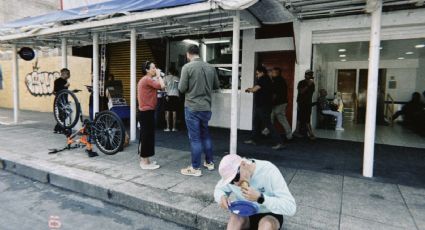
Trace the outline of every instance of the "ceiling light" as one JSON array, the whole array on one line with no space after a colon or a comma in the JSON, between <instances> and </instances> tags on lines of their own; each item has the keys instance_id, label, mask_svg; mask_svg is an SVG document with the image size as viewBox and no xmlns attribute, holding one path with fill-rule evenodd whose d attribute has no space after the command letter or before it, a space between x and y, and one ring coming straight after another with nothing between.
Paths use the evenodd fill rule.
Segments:
<instances>
[{"instance_id":1,"label":"ceiling light","mask_svg":"<svg viewBox=\"0 0 425 230\"><path fill-rule=\"evenodd\" d=\"M338 52L346 52L346 49L339 49Z\"/></svg>"},{"instance_id":2,"label":"ceiling light","mask_svg":"<svg viewBox=\"0 0 425 230\"><path fill-rule=\"evenodd\" d=\"M346 57L346 55L344 54L340 55L338 56L340 57Z\"/></svg>"},{"instance_id":3,"label":"ceiling light","mask_svg":"<svg viewBox=\"0 0 425 230\"><path fill-rule=\"evenodd\" d=\"M185 39L184 41L183 39L183 42L194 45L198 45L199 47L199 42L189 39Z\"/></svg>"},{"instance_id":4,"label":"ceiling light","mask_svg":"<svg viewBox=\"0 0 425 230\"><path fill-rule=\"evenodd\" d=\"M379 47L380 50L384 49L382 48L384 47Z\"/></svg>"},{"instance_id":5,"label":"ceiling light","mask_svg":"<svg viewBox=\"0 0 425 230\"><path fill-rule=\"evenodd\" d=\"M225 43L230 43L230 40L216 40L214 41L205 41L205 44L210 44Z\"/></svg>"},{"instance_id":6,"label":"ceiling light","mask_svg":"<svg viewBox=\"0 0 425 230\"><path fill-rule=\"evenodd\" d=\"M414 47L416 48L424 48L425 46L425 44L419 44Z\"/></svg>"},{"instance_id":7,"label":"ceiling light","mask_svg":"<svg viewBox=\"0 0 425 230\"><path fill-rule=\"evenodd\" d=\"M341 62L346 62L346 59L341 59Z\"/></svg>"},{"instance_id":8,"label":"ceiling light","mask_svg":"<svg viewBox=\"0 0 425 230\"><path fill-rule=\"evenodd\" d=\"M409 52L411 51L404 53L407 55L411 55L415 53L413 52Z\"/></svg>"},{"instance_id":9,"label":"ceiling light","mask_svg":"<svg viewBox=\"0 0 425 230\"><path fill-rule=\"evenodd\" d=\"M398 60L404 60L406 58L402 57L399 57Z\"/></svg>"}]
</instances>

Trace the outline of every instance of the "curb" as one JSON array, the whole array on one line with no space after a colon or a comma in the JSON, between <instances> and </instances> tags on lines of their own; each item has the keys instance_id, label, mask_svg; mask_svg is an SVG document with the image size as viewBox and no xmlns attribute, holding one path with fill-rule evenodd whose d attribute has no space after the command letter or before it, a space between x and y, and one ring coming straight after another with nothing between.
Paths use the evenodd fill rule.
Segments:
<instances>
[{"instance_id":1,"label":"curb","mask_svg":"<svg viewBox=\"0 0 425 230\"><path fill-rule=\"evenodd\" d=\"M204 229L225 229L226 224L217 212L216 204L207 203L195 198L172 192L141 185L126 181L107 177L103 175L89 171L56 164L54 163L29 157L17 157L0 151L0 169L14 173L25 177L61 188L82 194L116 205L122 206L129 209L179 224L189 228Z\"/></svg>"}]
</instances>

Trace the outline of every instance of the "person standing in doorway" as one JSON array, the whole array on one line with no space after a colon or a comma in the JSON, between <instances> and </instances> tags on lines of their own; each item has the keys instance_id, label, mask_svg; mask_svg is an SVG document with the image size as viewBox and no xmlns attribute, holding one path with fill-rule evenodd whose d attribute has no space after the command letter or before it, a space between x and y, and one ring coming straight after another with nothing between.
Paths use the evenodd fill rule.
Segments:
<instances>
[{"instance_id":1,"label":"person standing in doorway","mask_svg":"<svg viewBox=\"0 0 425 230\"><path fill-rule=\"evenodd\" d=\"M69 69L65 68L64 68L60 70L61 76L57 79L54 82L54 89L53 91L56 96L58 95L60 91L64 90L69 88L70 84L67 80L71 77ZM57 123L54 128L54 133L58 133L62 134L64 131L63 127L58 123Z\"/></svg>"},{"instance_id":2,"label":"person standing in doorway","mask_svg":"<svg viewBox=\"0 0 425 230\"><path fill-rule=\"evenodd\" d=\"M177 117L177 111L179 103L179 92L178 87L179 79L177 76L177 71L175 68L171 68L170 70L169 68L169 75L168 75L164 77L164 81L166 86L166 90L165 88L167 94L165 98L165 109L166 129L163 130L167 132L172 131L174 132L177 131L176 125ZM172 130L170 124L170 120L172 120Z\"/></svg>"},{"instance_id":3,"label":"person standing in doorway","mask_svg":"<svg viewBox=\"0 0 425 230\"><path fill-rule=\"evenodd\" d=\"M282 76L281 69L275 66L272 71L273 91L274 95L273 96L273 107L272 111L271 120L272 124L274 123L275 117L280 124L281 124L284 129L287 141L292 139L292 131L291 127L288 122L286 116L286 110L288 102L288 89L287 84L285 80Z\"/></svg>"},{"instance_id":4,"label":"person standing in doorway","mask_svg":"<svg viewBox=\"0 0 425 230\"><path fill-rule=\"evenodd\" d=\"M147 170L152 170L157 169L160 167L155 161L150 161L150 157L154 156L155 152L155 109L157 105L157 91L165 88L165 84L160 76L160 71L156 67L154 63L147 60L142 67L142 72L144 76L139 80L138 85L138 100L139 106L141 127L140 132L140 138L138 150L139 154L141 158L140 163L140 168Z\"/></svg>"},{"instance_id":5,"label":"person standing in doorway","mask_svg":"<svg viewBox=\"0 0 425 230\"><path fill-rule=\"evenodd\" d=\"M193 45L188 48L186 55L190 62L183 66L180 81L178 87L179 91L183 94L185 94L185 119L191 147L191 154L192 162L189 167L181 169L181 174L192 176L202 176L201 165L201 160L202 154L204 151L206 158L203 165L209 170L214 170L213 152L211 139L208 128L208 123L211 118L211 97L212 91L219 88L219 81L217 73L214 67L202 61L199 56L200 52L198 46Z\"/></svg>"},{"instance_id":6,"label":"person standing in doorway","mask_svg":"<svg viewBox=\"0 0 425 230\"><path fill-rule=\"evenodd\" d=\"M311 70L306 70L305 75L305 79L300 81L297 86L298 92L297 100L298 106L297 125L295 133L296 136L301 137L301 133L306 133L311 140L315 140L316 138L314 134L310 122L313 102L312 104L312 97L315 90L314 77L314 72Z\"/></svg>"},{"instance_id":7,"label":"person standing in doorway","mask_svg":"<svg viewBox=\"0 0 425 230\"><path fill-rule=\"evenodd\" d=\"M255 85L251 88L246 89L245 92L254 94L254 121L252 134L250 140L243 142L246 144L256 144L260 137L264 126L269 130L275 144L272 148L276 150L283 148L283 144L281 139L271 122L271 116L273 104L272 102L273 96L273 84L271 78L267 74L267 69L263 66L258 66L256 70L256 76Z\"/></svg>"}]
</instances>

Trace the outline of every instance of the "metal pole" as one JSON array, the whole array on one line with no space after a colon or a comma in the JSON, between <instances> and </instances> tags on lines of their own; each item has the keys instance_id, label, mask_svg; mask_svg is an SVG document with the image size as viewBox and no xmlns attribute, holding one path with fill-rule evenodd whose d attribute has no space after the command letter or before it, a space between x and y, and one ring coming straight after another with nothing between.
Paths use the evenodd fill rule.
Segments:
<instances>
[{"instance_id":1,"label":"metal pole","mask_svg":"<svg viewBox=\"0 0 425 230\"><path fill-rule=\"evenodd\" d=\"M137 84L136 79L136 56L137 38L136 29L132 28L131 31L130 52L130 94L131 92L130 99L131 107L130 112L131 110L130 117L130 140L135 142L136 138L136 110L137 112L136 103L137 97L136 92L136 88Z\"/></svg>"},{"instance_id":2,"label":"metal pole","mask_svg":"<svg viewBox=\"0 0 425 230\"><path fill-rule=\"evenodd\" d=\"M239 94L238 96L239 74L239 59L240 37L240 12L236 10L236 14L233 20L233 31L232 62L232 82L231 105L231 125L230 148L230 154L237 154L237 137L238 115L238 100Z\"/></svg>"},{"instance_id":3,"label":"metal pole","mask_svg":"<svg viewBox=\"0 0 425 230\"><path fill-rule=\"evenodd\" d=\"M67 50L67 42L66 38L62 38L61 43L61 47L62 63L62 68L68 68Z\"/></svg>"},{"instance_id":4,"label":"metal pole","mask_svg":"<svg viewBox=\"0 0 425 230\"><path fill-rule=\"evenodd\" d=\"M93 36L93 84L92 82L93 90L93 116L97 116L96 115L99 111L99 37L98 33L94 33Z\"/></svg>"},{"instance_id":5,"label":"metal pole","mask_svg":"<svg viewBox=\"0 0 425 230\"><path fill-rule=\"evenodd\" d=\"M19 109L19 80L18 82L19 76L19 69L17 52L17 48L16 44L13 44L12 47L12 67L13 87L13 103L14 119L14 123L18 123Z\"/></svg>"},{"instance_id":6,"label":"metal pole","mask_svg":"<svg viewBox=\"0 0 425 230\"><path fill-rule=\"evenodd\" d=\"M366 124L365 129L364 153L363 166L363 176L368 177L373 177L374 152L376 121L377 93L378 87L378 73L379 69L380 43L381 16L382 10L382 0L375 1L375 3L379 5L373 10L371 20L371 35L369 53L368 83L367 92Z\"/></svg>"}]
</instances>

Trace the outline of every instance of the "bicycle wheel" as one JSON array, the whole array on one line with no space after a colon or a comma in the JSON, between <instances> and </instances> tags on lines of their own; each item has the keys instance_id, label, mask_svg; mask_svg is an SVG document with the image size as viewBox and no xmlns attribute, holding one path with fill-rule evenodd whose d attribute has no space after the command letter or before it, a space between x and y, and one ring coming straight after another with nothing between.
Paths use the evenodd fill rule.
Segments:
<instances>
[{"instance_id":1,"label":"bicycle wheel","mask_svg":"<svg viewBox=\"0 0 425 230\"><path fill-rule=\"evenodd\" d=\"M94 122L93 121L92 134L93 134L95 143L99 150L108 155L112 155L123 149L123 145L125 140L125 128L121 120L117 114L111 111L102 111L96 115Z\"/></svg>"},{"instance_id":2,"label":"bicycle wheel","mask_svg":"<svg viewBox=\"0 0 425 230\"><path fill-rule=\"evenodd\" d=\"M81 114L81 108L78 100L74 93L68 90L61 90L56 96L54 100L54 115L55 119L59 125L66 129L72 128L76 125Z\"/></svg>"}]
</instances>

